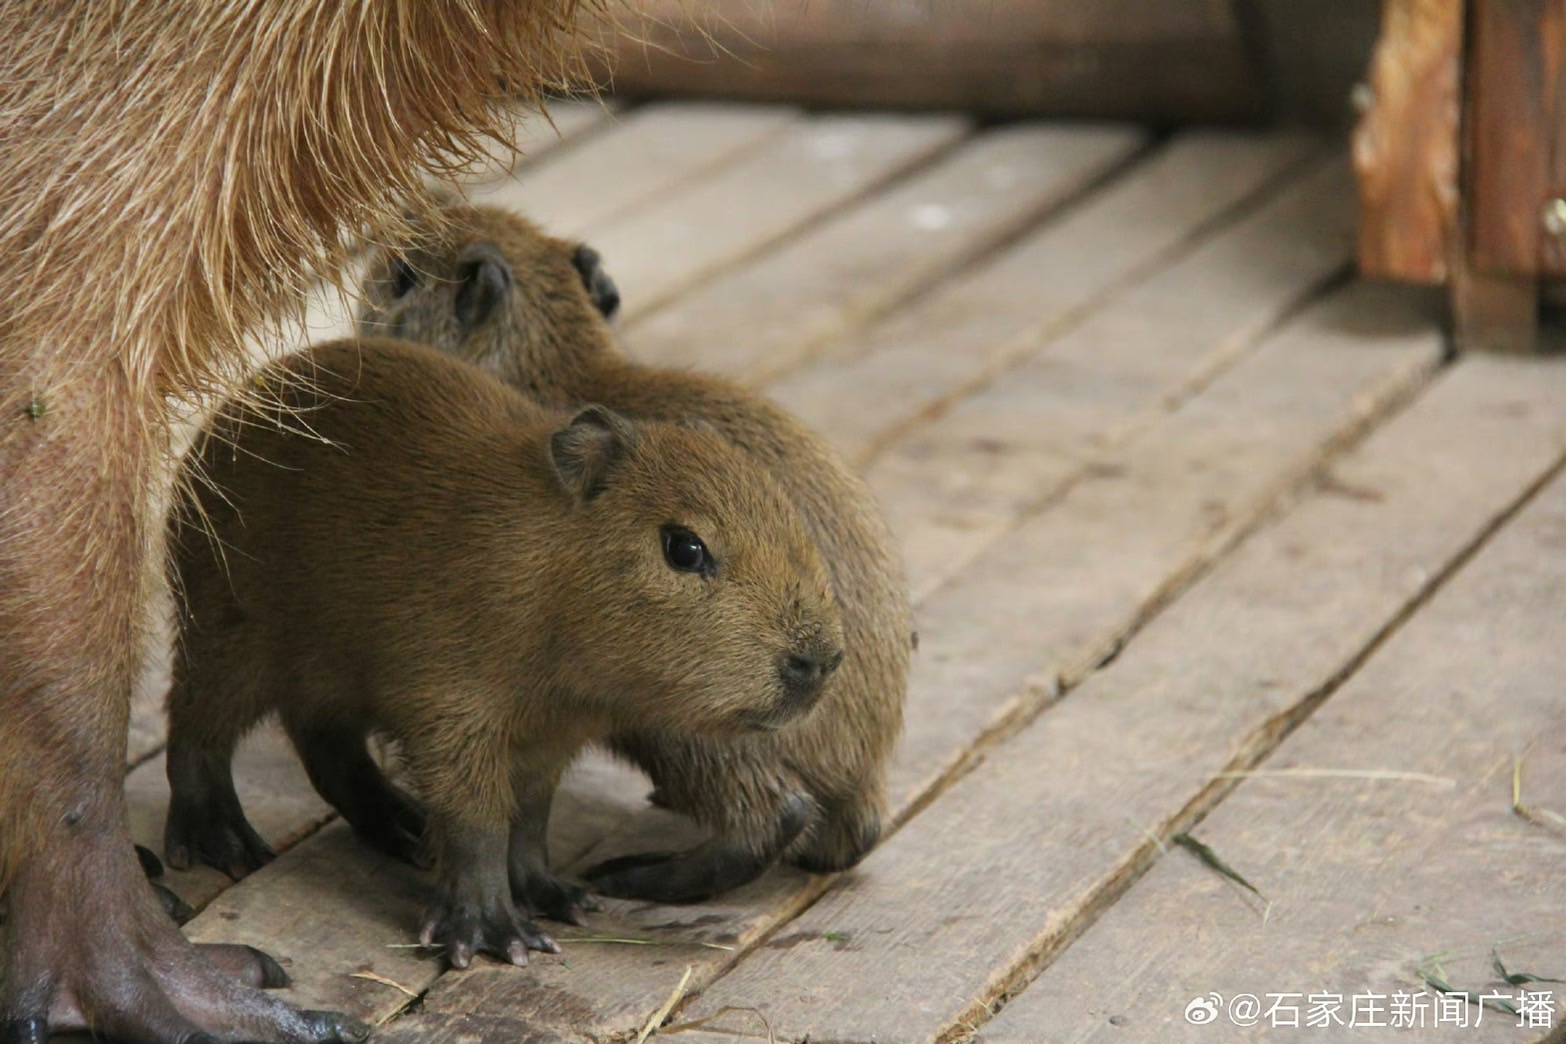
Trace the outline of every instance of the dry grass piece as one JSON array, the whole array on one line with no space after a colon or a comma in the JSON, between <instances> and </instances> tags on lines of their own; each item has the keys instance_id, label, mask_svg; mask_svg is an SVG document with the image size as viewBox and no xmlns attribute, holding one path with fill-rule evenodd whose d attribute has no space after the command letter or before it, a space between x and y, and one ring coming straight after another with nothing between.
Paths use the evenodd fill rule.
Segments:
<instances>
[{"instance_id":1,"label":"dry grass piece","mask_svg":"<svg viewBox=\"0 0 1566 1044\"><path fill-rule=\"evenodd\" d=\"M670 996L663 1005L649 1020L643 1027L635 1040L635 1044L642 1044L654 1032L680 1001L693 972L692 966L687 965L683 975Z\"/></svg>"}]
</instances>

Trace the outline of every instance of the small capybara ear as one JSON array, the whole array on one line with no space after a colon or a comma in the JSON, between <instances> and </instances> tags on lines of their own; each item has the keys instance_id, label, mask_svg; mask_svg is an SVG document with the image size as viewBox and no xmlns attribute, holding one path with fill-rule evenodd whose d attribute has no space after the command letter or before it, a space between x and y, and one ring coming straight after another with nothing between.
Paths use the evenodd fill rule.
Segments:
<instances>
[{"instance_id":1,"label":"small capybara ear","mask_svg":"<svg viewBox=\"0 0 1566 1044\"><path fill-rule=\"evenodd\" d=\"M555 432L550 439L551 458L562 486L581 502L589 502L605 490L614 471L625 458L636 442L636 430L627 420L604 407L593 405L585 408L566 427Z\"/></svg>"},{"instance_id":2,"label":"small capybara ear","mask_svg":"<svg viewBox=\"0 0 1566 1044\"><path fill-rule=\"evenodd\" d=\"M512 287L512 276L510 267L497 247L487 243L478 243L465 250L458 266L459 285L455 300L455 315L465 335L488 319L509 295Z\"/></svg>"},{"instance_id":3,"label":"small capybara ear","mask_svg":"<svg viewBox=\"0 0 1566 1044\"><path fill-rule=\"evenodd\" d=\"M612 319L617 312L621 302L620 294L615 284L603 269L601 256L596 250L584 244L579 244L572 255L572 261L595 307L606 320Z\"/></svg>"}]
</instances>

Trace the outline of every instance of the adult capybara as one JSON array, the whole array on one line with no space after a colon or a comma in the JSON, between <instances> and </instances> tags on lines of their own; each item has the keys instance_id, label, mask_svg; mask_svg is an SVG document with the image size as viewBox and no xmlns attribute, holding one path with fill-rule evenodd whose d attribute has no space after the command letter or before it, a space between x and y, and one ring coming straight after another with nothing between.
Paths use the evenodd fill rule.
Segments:
<instances>
[{"instance_id":1,"label":"adult capybara","mask_svg":"<svg viewBox=\"0 0 1566 1044\"><path fill-rule=\"evenodd\" d=\"M879 839L885 807L885 768L901 729L911 642L911 615L906 586L890 535L864 484L821 438L772 402L717 378L635 364L618 350L604 316L618 304L618 295L591 248L551 238L528 222L504 211L449 203L408 245L381 247L370 259L359 329L412 338L474 361L540 401L559 406L595 401L632 418L700 418L773 474L799 512L827 564L845 632L845 659L831 690L813 713L792 730L731 743L638 730L618 731L610 744L649 773L661 803L689 813L714 831L714 839L685 854L635 856L602 865L587 874L596 888L609 894L675 901L698 899L751 880L782 854L811 871L840 870L854 865Z\"/></svg>"},{"instance_id":2,"label":"adult capybara","mask_svg":"<svg viewBox=\"0 0 1566 1044\"><path fill-rule=\"evenodd\" d=\"M172 543L181 603L170 709L168 858L183 867L193 854L240 873L271 856L240 810L229 766L238 739L259 720L276 711L320 792L362 833L399 855L412 856L424 829L422 812L384 779L365 746L371 731L397 741L428 822L440 887L421 934L461 968L479 950L525 964L527 949L558 949L513 907L513 892L530 911L577 922L582 892L550 874L543 840L559 776L584 745L623 731L732 737L775 731L815 706L844 653L824 566L793 507L769 475L706 425L625 420L599 407L563 412L542 407L471 364L414 343L370 340L317 347L263 372L262 382L282 389L266 407L236 401L221 413L198 443Z\"/></svg>"},{"instance_id":3,"label":"adult capybara","mask_svg":"<svg viewBox=\"0 0 1566 1044\"><path fill-rule=\"evenodd\" d=\"M193 950L166 915L146 882L129 839L122 791L129 692L149 630L141 613L161 575L164 517L173 471L167 450L171 399L225 384L241 358L243 333L283 314L311 273L330 271L358 229L398 219L432 170L479 151L481 137L503 130L505 103L562 77L575 0L389 0L360 4L305 0L235 2L3 0L0 12L0 396L0 885L8 906L0 933L0 1040L33 1041L74 1025L127 1041L319 1041L363 1038L367 1027L331 1013L298 1013L253 986L277 981L277 969L243 948Z\"/></svg>"}]
</instances>

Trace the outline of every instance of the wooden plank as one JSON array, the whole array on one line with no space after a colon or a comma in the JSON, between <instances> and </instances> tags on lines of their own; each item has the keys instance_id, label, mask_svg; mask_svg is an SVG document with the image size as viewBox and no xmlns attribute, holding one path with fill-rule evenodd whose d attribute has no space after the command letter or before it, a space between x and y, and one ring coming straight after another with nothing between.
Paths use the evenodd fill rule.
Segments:
<instances>
[{"instance_id":1,"label":"wooden plank","mask_svg":"<svg viewBox=\"0 0 1566 1044\"><path fill-rule=\"evenodd\" d=\"M1247 52L1234 6L1222 0L1191 0L1177 5L1150 0L1104 0L1091 4L1029 0L961 0L933 5L922 0L818 0L814 3L773 5L734 0L695 6L676 0L650 0L616 19L620 31L603 64L617 91L633 96L682 94L791 100L814 105L982 111L1177 122L1248 119L1262 115L1261 84Z\"/></svg>"},{"instance_id":2,"label":"wooden plank","mask_svg":"<svg viewBox=\"0 0 1566 1044\"><path fill-rule=\"evenodd\" d=\"M276 851L285 851L332 818L332 810L316 795L286 738L278 728L269 726L257 731L243 743L235 759L234 779L248 819ZM160 754L127 774L126 797L133 840L159 854L163 853L163 832L169 793L164 759ZM233 883L224 873L209 867L199 866L184 871L170 870L160 881L199 911Z\"/></svg>"},{"instance_id":3,"label":"wooden plank","mask_svg":"<svg viewBox=\"0 0 1566 1044\"><path fill-rule=\"evenodd\" d=\"M1264 204L1097 312L1040 353L889 448L865 473L901 543L913 593L919 599L955 575L1025 516L1060 496L1069 485L1090 476L1102 456L1146 428L1254 346L1258 338L1290 309L1348 263L1353 234L1352 184L1342 157L1332 157L1269 197Z\"/></svg>"},{"instance_id":4,"label":"wooden plank","mask_svg":"<svg viewBox=\"0 0 1566 1044\"><path fill-rule=\"evenodd\" d=\"M300 1006L345 1011L374 1024L385 1020L415 999L405 991L361 975L368 974L391 980L416 994L434 981L440 970L439 960L407 946L417 941L418 920L428 899L429 882L414 869L377 854L357 841L344 823L334 822L240 884L223 891L184 930L193 940L247 943L261 948L279 960L294 981L280 996Z\"/></svg>"},{"instance_id":5,"label":"wooden plank","mask_svg":"<svg viewBox=\"0 0 1566 1044\"><path fill-rule=\"evenodd\" d=\"M1362 111L1353 138L1354 166L1359 179L1361 210L1358 255L1360 269L1365 276L1437 284L1448 279L1448 258L1456 248L1464 4L1459 0L1388 0L1383 4L1381 34L1374 53L1368 86L1358 95Z\"/></svg>"},{"instance_id":6,"label":"wooden plank","mask_svg":"<svg viewBox=\"0 0 1566 1044\"><path fill-rule=\"evenodd\" d=\"M1071 940L1128 886L1157 853L1156 841L1190 825L1228 789L1214 774L1251 768L1442 574L1566 454L1566 367L1507 369L1489 360L1446 379L1329 472L1313 494L1280 521L1256 535L1145 629L1120 657L1008 742L987 751L984 762L869 857L861 869L701 997L682 1017L696 1017L727 1004L757 1007L782 1038L927 1040L966 1034L1005 990ZM1063 991L1041 1008L1048 1039L1079 1039L1061 1028L1086 1024L1105 990L1118 999L1112 1011L1169 1018L1182 1009L1117 1003L1126 993L1161 991L1159 976L1126 975L1146 948L1165 947L1170 964L1225 960L1225 947L1202 933L1169 930L1161 920L1131 919L1136 941L1118 948L1116 970L1079 992ZM1078 545L1121 545L1127 559L1143 555L1144 531L1187 511L1155 493L1136 498L1152 520L1076 529ZM1425 760L1406 748L1388 749L1386 731L1366 731L1360 743L1379 752L1370 762L1323 756L1326 766L1419 768ZM1438 657L1424 687L1404 691L1402 707L1450 708L1451 657ZM1294 341L1293 354L1345 357L1371 349L1365 335L1334 345L1326 327ZM1451 737L1472 732L1452 723L1492 720L1463 713L1408 714ZM1298 841L1312 831L1292 817L1271 863L1300 858ZM1256 402L1242 423L1265 440L1277 400ZM1275 372L1251 389L1259 398L1302 393ZM1386 312L1367 294L1338 320L1366 321ZM1237 979L1171 974L1180 986L1223 990ZM1359 873L1383 851L1374 833L1352 850ZM1226 887L1213 891L1258 929L1261 916ZM1479 644L1461 644L1474 670L1494 672ZM1500 595L1469 607L1467 625L1500 606L1509 601ZM1453 904L1483 901L1475 885L1445 892ZM1226 464L1184 439L1190 461ZM1272 924L1250 937L1284 950ZM1009 633L994 613L973 631ZM1311 989L1355 985L1350 977L1309 982ZM1101 564L1086 576L1114 584L1114 573ZM1327 971L1307 961L1295 966L1296 978ZM1255 864L1236 859L1226 841L1219 854L1245 871ZM1048 618L1032 620L1037 635L1053 635ZM1560 881L1547 894L1560 921ZM1245 411L1240 401L1215 401L1224 412ZM1428 909L1438 922L1449 917L1440 901Z\"/></svg>"},{"instance_id":7,"label":"wooden plank","mask_svg":"<svg viewBox=\"0 0 1566 1044\"><path fill-rule=\"evenodd\" d=\"M970 126L960 117L861 115L815 117L793 126L710 177L663 198L655 205L578 231L601 252L622 293L622 322L659 307L676 295L847 204L889 180L939 154L966 135Z\"/></svg>"},{"instance_id":8,"label":"wooden plank","mask_svg":"<svg viewBox=\"0 0 1566 1044\"><path fill-rule=\"evenodd\" d=\"M688 366L723 373L755 385L774 378L812 357L822 345L875 318L1068 201L1133 153L1144 139L1126 127L1019 124L983 133L931 166L736 271L707 282L671 306L621 330L621 343L635 356L658 364Z\"/></svg>"},{"instance_id":9,"label":"wooden plank","mask_svg":"<svg viewBox=\"0 0 1566 1044\"><path fill-rule=\"evenodd\" d=\"M1566 480L1557 477L1262 765L1266 773L1332 768L1425 774L1452 782L1268 777L1246 780L1196 830L1201 839L1258 887L1271 902L1266 919L1210 870L1181 852L1169 854L982 1031L984 1041L1121 1039L1117 1034L1155 1034L1159 1040L1214 1040L1236 1031L1226 1012L1213 1027L1188 1027L1181 1014L1193 996L1297 991L1351 994L1434 993L1421 979L1419 963L1436 953L1447 981L1460 989L1492 989L1492 946L1511 970L1566 977L1566 879L1560 872L1566 837L1510 814L1512 758L1526 754L1524 800L1557 807L1566 789L1566 712L1558 694L1566 663L1559 625L1566 616ZM1396 526L1382 529L1371 569L1340 581L1344 589L1415 567L1406 545L1433 546L1432 537L1463 515L1470 525L1496 506L1561 444L1566 371L1516 361L1477 359L1465 362L1408 420L1425 420L1420 436L1338 472L1346 487L1379 493L1379 503L1331 498L1269 542L1320 543L1334 532L1357 534L1352 519L1396 512ZM1425 1024L1418 1040L1511 1041L1536 1039L1499 1011L1463 1008L1467 1026ZM1322 596L1314 545L1304 561L1265 579L1252 567L1247 598L1303 577ZM1315 629L1274 650L1279 663L1311 647ZM1314 614L1345 607L1336 591ZM1558 983L1527 987L1562 994ZM1300 1036L1334 1030L1302 1027Z\"/></svg>"},{"instance_id":10,"label":"wooden plank","mask_svg":"<svg viewBox=\"0 0 1566 1044\"><path fill-rule=\"evenodd\" d=\"M1014 710L1029 679L1053 664L1077 659L1121 634L1170 579L1201 560L1216 533L1234 531L1330 440L1434 364L1438 339L1428 324L1382 319L1382 337L1363 327L1377 316L1400 315L1382 296L1354 294L1278 339L1228 375L1150 436L1140 454L1128 447L1122 481L1088 486L1033 523L970 570L972 585L949 588L920 611L921 650L914 662L906 737L892 770L893 809L901 816L1001 717ZM706 987L736 955L690 948L692 942L717 942L745 949L770 930L789 938L794 926L778 929L826 883L782 870L717 903L674 908L647 904L617 907L593 929L686 945L671 947L670 960L693 965L693 988ZM569 987L577 998L595 998L595 1013L574 1025L598 1037L624 1032L665 1000L670 986L639 952L605 949L571 960ZM542 980L490 973L444 978L425 1000L428 1011L532 1012L546 1027L565 1029ZM643 814L643 845L664 829L664 812ZM880 876L868 866L847 880L871 884ZM774 1021L774 1030L792 1040L794 1028ZM708 992L732 998L721 980ZM1054 625L1081 619L1081 627Z\"/></svg>"},{"instance_id":11,"label":"wooden plank","mask_svg":"<svg viewBox=\"0 0 1566 1044\"><path fill-rule=\"evenodd\" d=\"M619 118L607 131L573 148L546 156L509 177L479 185L465 193L473 202L510 208L534 219L559 235L575 235L587 227L602 223L684 187L694 178L708 174L763 144L800 120L798 111L790 108L689 103L647 105Z\"/></svg>"},{"instance_id":12,"label":"wooden plank","mask_svg":"<svg viewBox=\"0 0 1566 1044\"><path fill-rule=\"evenodd\" d=\"M377 1044L562 1044L571 1039L547 1030L538 1030L524 1019L489 1016L430 1014L421 1013L400 1018L374 1035Z\"/></svg>"},{"instance_id":13,"label":"wooden plank","mask_svg":"<svg viewBox=\"0 0 1566 1044\"><path fill-rule=\"evenodd\" d=\"M1299 136L1244 136L1199 132L1183 135L1115 181L987 263L944 285L937 293L871 327L864 335L831 347L820 362L773 385L771 394L835 442L853 461L864 462L889 440L1048 344L1105 299L1190 244L1192 237L1302 160L1311 144Z\"/></svg>"}]
</instances>

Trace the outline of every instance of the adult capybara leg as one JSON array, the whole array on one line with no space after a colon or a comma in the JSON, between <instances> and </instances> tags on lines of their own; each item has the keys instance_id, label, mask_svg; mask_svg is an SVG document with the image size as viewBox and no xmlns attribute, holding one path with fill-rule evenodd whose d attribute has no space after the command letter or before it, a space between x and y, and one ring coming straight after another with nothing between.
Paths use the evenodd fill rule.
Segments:
<instances>
[{"instance_id":1,"label":"adult capybara leg","mask_svg":"<svg viewBox=\"0 0 1566 1044\"><path fill-rule=\"evenodd\" d=\"M8 910L0 932L0 1040L42 1041L52 1028L88 1026L115 1039L136 1042L225 1039L287 1042L361 1039L365 1027L334 1015L302 1014L230 976L235 970L257 984L272 978L267 968L230 946L213 962L182 937L155 897L131 843L123 800L124 742L138 643L137 616L158 551L153 427L135 415L129 377L118 365L62 364L41 352L29 358L0 336L0 722L0 867Z\"/></svg>"}]
</instances>

